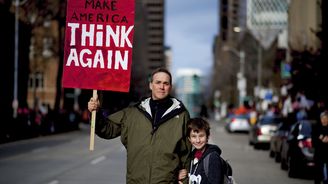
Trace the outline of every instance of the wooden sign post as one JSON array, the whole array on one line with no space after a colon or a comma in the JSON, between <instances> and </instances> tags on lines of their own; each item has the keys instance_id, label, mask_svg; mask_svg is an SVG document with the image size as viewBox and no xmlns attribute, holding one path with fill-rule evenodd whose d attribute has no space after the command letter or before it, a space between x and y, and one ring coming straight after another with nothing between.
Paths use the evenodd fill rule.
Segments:
<instances>
[{"instance_id":1,"label":"wooden sign post","mask_svg":"<svg viewBox=\"0 0 328 184\"><path fill-rule=\"evenodd\" d=\"M95 131L95 127L96 115L96 111L92 111L91 116L91 120L90 135L90 141L89 150L92 151L94 150L94 145ZM97 98L98 100L97 94L97 90L93 90L93 98L95 99Z\"/></svg>"}]
</instances>

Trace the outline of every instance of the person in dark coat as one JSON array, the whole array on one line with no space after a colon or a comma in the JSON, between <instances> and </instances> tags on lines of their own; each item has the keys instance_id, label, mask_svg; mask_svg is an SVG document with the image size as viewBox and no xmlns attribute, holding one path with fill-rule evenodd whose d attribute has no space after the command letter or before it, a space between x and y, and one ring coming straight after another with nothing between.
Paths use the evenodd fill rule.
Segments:
<instances>
[{"instance_id":1,"label":"person in dark coat","mask_svg":"<svg viewBox=\"0 0 328 184\"><path fill-rule=\"evenodd\" d=\"M181 170L179 174L179 179L181 182L187 178L188 178L189 182L187 183L196 184L222 184L223 176L221 171L221 161L220 157L221 153L221 149L217 146L208 143L210 132L210 126L208 122L201 118L192 118L187 123L187 135L189 140L193 146L194 149L191 153L191 162L189 171ZM209 162L208 169L208 173L205 172L204 162L204 158L209 156L208 164ZM187 171L189 176L187 177Z\"/></svg>"},{"instance_id":2,"label":"person in dark coat","mask_svg":"<svg viewBox=\"0 0 328 184\"><path fill-rule=\"evenodd\" d=\"M209 116L207 108L208 107L204 104L201 105L200 113L200 117L207 119Z\"/></svg>"},{"instance_id":3,"label":"person in dark coat","mask_svg":"<svg viewBox=\"0 0 328 184\"><path fill-rule=\"evenodd\" d=\"M314 156L314 158L316 166L315 184L319 184L323 181L323 184L328 184L328 113L327 111L320 113L320 124L317 125L313 130L313 137L312 135L313 145L315 149Z\"/></svg>"},{"instance_id":4,"label":"person in dark coat","mask_svg":"<svg viewBox=\"0 0 328 184\"><path fill-rule=\"evenodd\" d=\"M127 153L127 159L126 184L157 184L161 183L170 184L174 184L178 183L178 173L181 168L188 168L189 161L188 157L191 150L191 145L187 138L187 122L189 119L189 113L181 101L169 95L172 88L172 82L171 73L166 69L161 68L154 70L150 78L149 85L151 92L151 96L135 104L109 115L105 115L100 106L98 98L91 98L87 105L90 112L97 111L95 133L100 137L106 139L112 139L120 136L122 144L125 146Z\"/></svg>"}]
</instances>

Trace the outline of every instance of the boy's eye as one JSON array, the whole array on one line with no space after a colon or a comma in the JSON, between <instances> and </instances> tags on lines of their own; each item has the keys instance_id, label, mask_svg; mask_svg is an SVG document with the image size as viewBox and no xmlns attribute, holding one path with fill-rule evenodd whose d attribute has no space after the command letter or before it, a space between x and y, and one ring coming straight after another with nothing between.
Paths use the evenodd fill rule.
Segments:
<instances>
[{"instance_id":1,"label":"boy's eye","mask_svg":"<svg viewBox=\"0 0 328 184\"><path fill-rule=\"evenodd\" d=\"M200 134L199 136L200 138L204 138L206 136L204 134Z\"/></svg>"}]
</instances>

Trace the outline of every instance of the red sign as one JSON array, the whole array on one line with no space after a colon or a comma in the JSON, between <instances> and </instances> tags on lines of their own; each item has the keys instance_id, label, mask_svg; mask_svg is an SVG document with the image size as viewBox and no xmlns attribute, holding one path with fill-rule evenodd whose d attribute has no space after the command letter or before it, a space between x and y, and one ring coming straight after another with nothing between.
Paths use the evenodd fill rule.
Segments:
<instances>
[{"instance_id":1,"label":"red sign","mask_svg":"<svg viewBox=\"0 0 328 184\"><path fill-rule=\"evenodd\" d=\"M116 91L127 92L129 91L132 60L132 48L134 29L134 0L68 0L67 8L66 27L63 72L63 77L62 81L63 87L70 88L78 88Z\"/></svg>"}]
</instances>

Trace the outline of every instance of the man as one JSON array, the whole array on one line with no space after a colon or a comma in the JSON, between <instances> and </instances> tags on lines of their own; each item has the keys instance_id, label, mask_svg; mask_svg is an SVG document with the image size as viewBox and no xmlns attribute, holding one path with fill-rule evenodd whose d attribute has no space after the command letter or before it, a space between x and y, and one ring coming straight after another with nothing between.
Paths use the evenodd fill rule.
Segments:
<instances>
[{"instance_id":1,"label":"man","mask_svg":"<svg viewBox=\"0 0 328 184\"><path fill-rule=\"evenodd\" d=\"M326 111L325 111L320 114L320 123L314 127L312 134L313 145L315 149L314 157L316 169L315 176L315 184L319 183L328 184L328 112Z\"/></svg>"},{"instance_id":2,"label":"man","mask_svg":"<svg viewBox=\"0 0 328 184\"><path fill-rule=\"evenodd\" d=\"M177 183L179 169L183 169L188 162L187 159L191 146L186 136L187 132L186 124L189 119L189 114L182 103L175 98L169 96L172 86L172 78L170 72L164 68L159 68L152 73L149 85L151 92L151 96L131 107L128 107L104 118L98 110L96 124L96 134L100 137L107 139L111 139L120 136L121 140L127 151L127 174L126 179L128 184L156 184L161 183L166 184ZM99 106L98 99L91 98L88 104L89 111L97 110Z\"/></svg>"}]
</instances>

